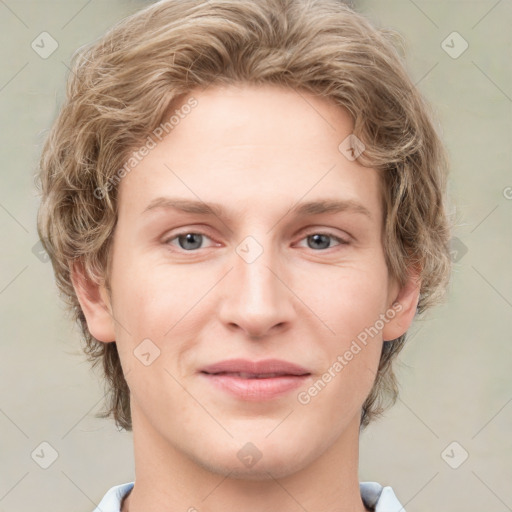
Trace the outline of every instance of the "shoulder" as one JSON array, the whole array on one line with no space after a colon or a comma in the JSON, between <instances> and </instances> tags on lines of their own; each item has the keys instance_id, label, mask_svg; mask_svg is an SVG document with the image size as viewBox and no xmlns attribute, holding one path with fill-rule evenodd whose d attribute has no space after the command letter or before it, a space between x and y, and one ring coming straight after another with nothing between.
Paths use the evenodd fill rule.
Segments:
<instances>
[{"instance_id":1,"label":"shoulder","mask_svg":"<svg viewBox=\"0 0 512 512\"><path fill-rule=\"evenodd\" d=\"M130 482L118 485L117 485L109 489L93 512L120 512L120 507L122 499L130 492L134 485L134 482Z\"/></svg>"},{"instance_id":2,"label":"shoulder","mask_svg":"<svg viewBox=\"0 0 512 512\"><path fill-rule=\"evenodd\" d=\"M376 482L360 482L360 489L362 500L366 507L375 512L406 512L402 505L398 500L393 490L390 486L383 486Z\"/></svg>"}]
</instances>

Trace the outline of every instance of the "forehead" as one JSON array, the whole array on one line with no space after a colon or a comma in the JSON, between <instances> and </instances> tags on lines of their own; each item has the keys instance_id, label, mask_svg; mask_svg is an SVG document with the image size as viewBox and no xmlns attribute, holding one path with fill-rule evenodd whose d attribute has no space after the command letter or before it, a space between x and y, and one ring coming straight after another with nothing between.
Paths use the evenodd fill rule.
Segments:
<instances>
[{"instance_id":1,"label":"forehead","mask_svg":"<svg viewBox=\"0 0 512 512\"><path fill-rule=\"evenodd\" d=\"M332 100L315 96L307 92L273 85L209 86L206 90L196 89L176 103L167 115L174 120L167 125L167 134L160 141L155 138L156 144L120 183L120 211L130 209L140 214L156 199L165 195L228 205L249 214L252 207L261 213L276 211L278 205L294 205L302 198L309 201L316 199L341 199L360 202L377 217L379 216L379 181L376 171L362 166L350 159L339 145L352 134L353 122L348 112ZM182 107L187 104L195 107Z\"/></svg>"}]
</instances>

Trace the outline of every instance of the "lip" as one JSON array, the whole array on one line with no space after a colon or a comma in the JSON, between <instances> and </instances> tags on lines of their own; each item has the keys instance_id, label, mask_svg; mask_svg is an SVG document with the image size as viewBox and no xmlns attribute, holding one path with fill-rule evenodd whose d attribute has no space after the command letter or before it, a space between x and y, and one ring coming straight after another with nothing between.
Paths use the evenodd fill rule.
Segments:
<instances>
[{"instance_id":1,"label":"lip","mask_svg":"<svg viewBox=\"0 0 512 512\"><path fill-rule=\"evenodd\" d=\"M306 369L293 363L287 361L276 359L269 359L258 361L252 361L244 359L231 359L215 363L207 366L201 369L202 372L213 374L224 372L225 373L248 373L254 375L276 373L283 375L293 375L298 376L311 373Z\"/></svg>"},{"instance_id":2,"label":"lip","mask_svg":"<svg viewBox=\"0 0 512 512\"><path fill-rule=\"evenodd\" d=\"M244 400L251 401L262 401L280 397L302 385L311 374L307 369L293 363L277 359L270 359L259 361L251 361L243 359L231 359L209 365L200 370L200 375L217 388Z\"/></svg>"}]
</instances>

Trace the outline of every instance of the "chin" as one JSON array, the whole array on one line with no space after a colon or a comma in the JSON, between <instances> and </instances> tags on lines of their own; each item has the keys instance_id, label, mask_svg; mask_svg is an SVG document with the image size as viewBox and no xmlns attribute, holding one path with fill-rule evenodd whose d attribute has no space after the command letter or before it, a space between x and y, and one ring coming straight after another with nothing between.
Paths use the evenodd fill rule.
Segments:
<instances>
[{"instance_id":1,"label":"chin","mask_svg":"<svg viewBox=\"0 0 512 512\"><path fill-rule=\"evenodd\" d=\"M258 453L253 446L246 445L241 449L237 447L233 458L231 447L222 453L214 454L207 460L194 457L196 463L209 472L229 477L235 479L254 481L265 481L283 478L290 476L307 466L314 457L314 454L305 454L303 449L298 446L290 453L281 453L277 446L273 447L268 446Z\"/></svg>"},{"instance_id":2,"label":"chin","mask_svg":"<svg viewBox=\"0 0 512 512\"><path fill-rule=\"evenodd\" d=\"M212 464L202 462L202 467L209 472L224 476L228 476L233 479L252 481L267 481L275 479L281 479L290 476L298 471L301 468L295 468L290 465L276 464L271 464L263 465L261 459L256 465L250 468L245 468L240 465L212 463Z\"/></svg>"}]
</instances>

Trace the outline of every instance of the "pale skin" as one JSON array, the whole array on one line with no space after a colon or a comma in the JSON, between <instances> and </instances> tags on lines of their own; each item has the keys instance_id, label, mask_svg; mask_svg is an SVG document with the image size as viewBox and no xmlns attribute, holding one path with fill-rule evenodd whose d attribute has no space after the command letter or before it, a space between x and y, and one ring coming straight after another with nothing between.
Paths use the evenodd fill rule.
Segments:
<instances>
[{"instance_id":1,"label":"pale skin","mask_svg":"<svg viewBox=\"0 0 512 512\"><path fill-rule=\"evenodd\" d=\"M364 512L358 477L360 413L375 378L383 341L397 338L407 330L413 320L419 296L418 276L411 272L409 281L402 287L388 274L381 240L382 210L378 172L348 159L337 147L352 131L353 123L347 111L327 100L273 85L258 86L242 85L191 91L198 104L119 184L119 216L112 247L111 296L102 284L85 278L80 265L73 270L73 282L93 337L105 343L116 341L131 397L136 478L133 490L123 504L123 512L191 511L212 512L311 511ZM235 357L255 360L278 358L304 366L311 374L303 387L271 401L248 402L207 385L197 374L202 366ZM397 302L402 308L362 350L306 406L297 401L298 392L308 389L347 349L360 332L371 325ZM227 217L183 212L165 205L146 210L152 201L162 196L223 205ZM349 205L341 211L298 215L290 210L302 202L339 199ZM258 242L263 252L250 264L235 251L248 235ZM133 353L145 338L161 350L159 356L147 367ZM236 455L250 441L262 456L251 468ZM177 234L198 233L190 242ZM328 235L314 240L314 234Z\"/></svg>"}]
</instances>

